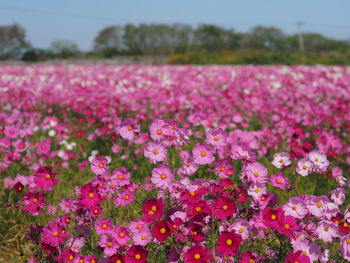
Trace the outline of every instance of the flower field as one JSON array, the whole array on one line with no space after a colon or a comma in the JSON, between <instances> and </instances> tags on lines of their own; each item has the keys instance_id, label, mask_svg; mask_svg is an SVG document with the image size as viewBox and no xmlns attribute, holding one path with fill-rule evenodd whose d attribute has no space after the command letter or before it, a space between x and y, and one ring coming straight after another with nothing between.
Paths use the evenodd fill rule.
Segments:
<instances>
[{"instance_id":1,"label":"flower field","mask_svg":"<svg viewBox=\"0 0 350 263\"><path fill-rule=\"evenodd\" d=\"M78 65L64 66L37 65L33 66L0 66L0 166L1 176L0 199L0 262L140 263L145 262L160 263L164 262L193 263L215 262L224 263L236 262L245 263L278 262L297 263L320 262L350 262L350 198L348 177L350 164L350 67L304 66L85 66Z\"/></svg>"}]
</instances>

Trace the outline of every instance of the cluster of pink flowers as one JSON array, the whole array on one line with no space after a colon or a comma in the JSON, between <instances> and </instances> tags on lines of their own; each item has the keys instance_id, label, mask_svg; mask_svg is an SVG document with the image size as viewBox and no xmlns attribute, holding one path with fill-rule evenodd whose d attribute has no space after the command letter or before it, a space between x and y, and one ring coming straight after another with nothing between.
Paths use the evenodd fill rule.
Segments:
<instances>
[{"instance_id":1,"label":"cluster of pink flowers","mask_svg":"<svg viewBox=\"0 0 350 263\"><path fill-rule=\"evenodd\" d=\"M0 114L0 170L7 174L3 180L5 188L16 191L17 204L24 212L47 221L45 225L39 225L34 217L26 237L34 243L39 253L28 262L119 263L155 262L160 258L172 263L237 262L243 263L262 262L335 262L339 259L350 260L350 207L347 198L349 185L347 178L350 160L349 132L350 128L350 69L345 67L200 67L182 66L178 67L36 66L32 67L4 67L0 69L0 87L6 87L8 95L0 97L4 110ZM60 184L68 183L66 172L80 178L84 183L71 190L71 194L56 202ZM11 174L17 167L22 167L17 174Z\"/></svg>"}]
</instances>

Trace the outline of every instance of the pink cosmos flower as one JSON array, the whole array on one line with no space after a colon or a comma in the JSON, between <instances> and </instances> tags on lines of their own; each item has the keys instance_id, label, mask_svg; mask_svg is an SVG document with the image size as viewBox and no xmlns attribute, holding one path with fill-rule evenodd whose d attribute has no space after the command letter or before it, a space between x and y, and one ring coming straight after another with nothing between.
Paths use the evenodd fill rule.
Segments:
<instances>
[{"instance_id":1,"label":"pink cosmos flower","mask_svg":"<svg viewBox=\"0 0 350 263\"><path fill-rule=\"evenodd\" d=\"M243 172L247 177L249 181L256 182L263 184L267 182L268 180L268 171L266 167L260 163L258 162L249 162L244 168L244 172Z\"/></svg>"},{"instance_id":2,"label":"pink cosmos flower","mask_svg":"<svg viewBox=\"0 0 350 263\"><path fill-rule=\"evenodd\" d=\"M161 119L155 119L150 125L149 127L150 133L151 138L154 140L161 140L166 136L172 135L171 134L172 132L169 125L163 120Z\"/></svg>"},{"instance_id":3,"label":"pink cosmos flower","mask_svg":"<svg viewBox=\"0 0 350 263\"><path fill-rule=\"evenodd\" d=\"M107 164L108 161L107 160L105 157L98 157L93 159L90 167L93 172L97 175L104 175L107 170L108 170L109 166Z\"/></svg>"},{"instance_id":4,"label":"pink cosmos flower","mask_svg":"<svg viewBox=\"0 0 350 263\"><path fill-rule=\"evenodd\" d=\"M68 237L68 235L64 228L60 227L55 221L50 221L47 226L44 227L43 232L41 235L41 237L43 242L54 247L57 247L63 244L64 244L64 239Z\"/></svg>"},{"instance_id":5,"label":"pink cosmos flower","mask_svg":"<svg viewBox=\"0 0 350 263\"><path fill-rule=\"evenodd\" d=\"M214 153L215 153L214 149L210 146L206 144L198 144L193 148L192 153L194 158L194 162L200 165L209 164L211 164L215 159Z\"/></svg>"},{"instance_id":6,"label":"pink cosmos flower","mask_svg":"<svg viewBox=\"0 0 350 263\"><path fill-rule=\"evenodd\" d=\"M221 255L228 256L228 255L232 256L236 256L240 247L241 242L242 244L242 239L241 235L238 234L233 231L231 232L226 231L222 232L218 238L217 242L216 249Z\"/></svg>"},{"instance_id":7,"label":"pink cosmos flower","mask_svg":"<svg viewBox=\"0 0 350 263\"><path fill-rule=\"evenodd\" d=\"M304 157L305 158L300 159L297 163L296 171L302 176L306 176L310 174L312 171L313 164L308 158Z\"/></svg>"},{"instance_id":8,"label":"pink cosmos flower","mask_svg":"<svg viewBox=\"0 0 350 263\"><path fill-rule=\"evenodd\" d=\"M29 214L34 215L38 215L42 213L43 206L44 208L45 206L44 193L35 193L27 192L21 200L22 200L25 205L22 209L23 210L27 211Z\"/></svg>"},{"instance_id":9,"label":"pink cosmos flower","mask_svg":"<svg viewBox=\"0 0 350 263\"><path fill-rule=\"evenodd\" d=\"M68 248L69 246L73 252L79 253L82 248L83 247L85 242L85 238L83 237L72 237L68 240L67 244Z\"/></svg>"},{"instance_id":10,"label":"pink cosmos flower","mask_svg":"<svg viewBox=\"0 0 350 263\"><path fill-rule=\"evenodd\" d=\"M220 128L216 128L218 129L213 129L207 132L206 135L206 141L207 143L212 145L215 147L222 147L226 145L226 133Z\"/></svg>"},{"instance_id":11,"label":"pink cosmos flower","mask_svg":"<svg viewBox=\"0 0 350 263\"><path fill-rule=\"evenodd\" d=\"M18 139L20 140L15 140L17 141L13 142L13 144L17 152L23 152L25 151L27 147L26 148L26 143L22 140Z\"/></svg>"},{"instance_id":12,"label":"pink cosmos flower","mask_svg":"<svg viewBox=\"0 0 350 263\"><path fill-rule=\"evenodd\" d=\"M345 195L345 190L342 188L338 188L336 189L331 191L331 198L336 205L342 205L345 200L346 196Z\"/></svg>"},{"instance_id":13,"label":"pink cosmos flower","mask_svg":"<svg viewBox=\"0 0 350 263\"><path fill-rule=\"evenodd\" d=\"M238 219L230 226L229 226L228 230L230 231L234 230L237 234L241 235L242 239L244 240L248 238L249 237L250 229L250 223L247 221L243 219Z\"/></svg>"},{"instance_id":14,"label":"pink cosmos flower","mask_svg":"<svg viewBox=\"0 0 350 263\"><path fill-rule=\"evenodd\" d=\"M113 226L112 222L109 219L105 218L101 218L96 221L95 228L98 235L110 234L112 230Z\"/></svg>"},{"instance_id":15,"label":"pink cosmos flower","mask_svg":"<svg viewBox=\"0 0 350 263\"><path fill-rule=\"evenodd\" d=\"M62 211L63 211L67 213L74 211L76 211L78 207L76 203L77 202L73 200L68 198L63 198L60 203L59 205Z\"/></svg>"},{"instance_id":16,"label":"pink cosmos flower","mask_svg":"<svg viewBox=\"0 0 350 263\"><path fill-rule=\"evenodd\" d=\"M256 158L254 152L253 152L247 147L245 143L241 142L237 142L237 143L232 144L231 151L230 155L233 160L242 160L251 161L255 161Z\"/></svg>"},{"instance_id":17,"label":"pink cosmos flower","mask_svg":"<svg viewBox=\"0 0 350 263\"><path fill-rule=\"evenodd\" d=\"M152 240L152 236L151 232L147 229L140 231L134 233L133 238L134 244L137 245L146 246Z\"/></svg>"},{"instance_id":18,"label":"pink cosmos flower","mask_svg":"<svg viewBox=\"0 0 350 263\"><path fill-rule=\"evenodd\" d=\"M215 212L215 216L220 219L227 219L228 217L235 216L236 210L236 205L232 199L222 197L217 199L214 206Z\"/></svg>"},{"instance_id":19,"label":"pink cosmos flower","mask_svg":"<svg viewBox=\"0 0 350 263\"><path fill-rule=\"evenodd\" d=\"M220 160L216 162L215 172L220 178L224 179L234 175L235 171L233 170L231 162L227 159L223 159L225 160Z\"/></svg>"},{"instance_id":20,"label":"pink cosmos flower","mask_svg":"<svg viewBox=\"0 0 350 263\"><path fill-rule=\"evenodd\" d=\"M282 207L282 208L286 215L288 215L293 216L293 217L302 219L303 218L308 214L308 211L305 204L304 203L303 199L298 196L297 196L289 199Z\"/></svg>"},{"instance_id":21,"label":"pink cosmos flower","mask_svg":"<svg viewBox=\"0 0 350 263\"><path fill-rule=\"evenodd\" d=\"M329 161L327 160L327 156L324 154L322 154L317 151L313 151L308 154L308 156L309 160L313 163L316 171L321 173L326 171L329 165Z\"/></svg>"},{"instance_id":22,"label":"pink cosmos flower","mask_svg":"<svg viewBox=\"0 0 350 263\"><path fill-rule=\"evenodd\" d=\"M14 126L6 126L4 132L4 133L7 137L12 139L16 138L19 134L19 130Z\"/></svg>"},{"instance_id":23,"label":"pink cosmos flower","mask_svg":"<svg viewBox=\"0 0 350 263\"><path fill-rule=\"evenodd\" d=\"M194 158L190 156L188 157L183 159L182 162L182 166L181 168L184 174L187 175L191 175L195 173L198 169L198 164L194 162Z\"/></svg>"},{"instance_id":24,"label":"pink cosmos flower","mask_svg":"<svg viewBox=\"0 0 350 263\"><path fill-rule=\"evenodd\" d=\"M144 156L149 159L150 159L151 163L161 162L166 160L168 156L166 148L159 142L152 142L148 144L147 144L145 149L144 152Z\"/></svg>"},{"instance_id":25,"label":"pink cosmos flower","mask_svg":"<svg viewBox=\"0 0 350 263\"><path fill-rule=\"evenodd\" d=\"M50 140L46 140L44 141L38 142L37 145L37 152L45 155L48 155L51 149L51 142Z\"/></svg>"},{"instance_id":26,"label":"pink cosmos flower","mask_svg":"<svg viewBox=\"0 0 350 263\"><path fill-rule=\"evenodd\" d=\"M211 257L211 255L208 249L199 244L194 244L196 245L191 246L184 254L183 256L185 260L185 263L206 263L210 261Z\"/></svg>"},{"instance_id":27,"label":"pink cosmos flower","mask_svg":"<svg viewBox=\"0 0 350 263\"><path fill-rule=\"evenodd\" d=\"M349 261L350 261L350 234L344 235L346 236L341 237L340 246L341 256L345 259Z\"/></svg>"},{"instance_id":28,"label":"pink cosmos flower","mask_svg":"<svg viewBox=\"0 0 350 263\"><path fill-rule=\"evenodd\" d=\"M117 131L123 139L128 140L132 140L136 137L134 136L140 132L140 125L135 122L131 119L124 119L119 125L117 129Z\"/></svg>"},{"instance_id":29,"label":"pink cosmos flower","mask_svg":"<svg viewBox=\"0 0 350 263\"><path fill-rule=\"evenodd\" d=\"M280 153L278 153L273 156L274 160L273 158L272 164L276 167L280 169L284 168L290 165L291 164L290 155L288 153L282 152Z\"/></svg>"},{"instance_id":30,"label":"pink cosmos flower","mask_svg":"<svg viewBox=\"0 0 350 263\"><path fill-rule=\"evenodd\" d=\"M38 188L44 191L49 191L53 189L55 184L60 180L55 179L55 173L53 173L52 168L53 167L47 166L45 167L41 167L35 172L34 177L34 181Z\"/></svg>"},{"instance_id":31,"label":"pink cosmos flower","mask_svg":"<svg viewBox=\"0 0 350 263\"><path fill-rule=\"evenodd\" d=\"M113 172L111 174L110 179L114 184L119 187L122 187L130 184L130 181L131 175L126 168L120 168L113 170Z\"/></svg>"},{"instance_id":32,"label":"pink cosmos flower","mask_svg":"<svg viewBox=\"0 0 350 263\"><path fill-rule=\"evenodd\" d=\"M170 168L166 165L161 165L153 169L152 173L152 177L151 179L152 183L156 185L157 187L161 189L165 189L169 187L174 178L174 175Z\"/></svg>"},{"instance_id":33,"label":"pink cosmos flower","mask_svg":"<svg viewBox=\"0 0 350 263\"><path fill-rule=\"evenodd\" d=\"M332 222L324 220L323 220L318 223L318 228L317 226L316 232L319 238L326 242L332 242L333 238L334 238L338 237L336 225Z\"/></svg>"},{"instance_id":34,"label":"pink cosmos flower","mask_svg":"<svg viewBox=\"0 0 350 263\"><path fill-rule=\"evenodd\" d=\"M130 239L130 235L127 228L125 227L119 226L121 225L116 225L114 229L111 234L116 240L119 244L123 245L127 244Z\"/></svg>"},{"instance_id":35,"label":"pink cosmos flower","mask_svg":"<svg viewBox=\"0 0 350 263\"><path fill-rule=\"evenodd\" d=\"M270 177L270 181L272 185L273 186L282 189L289 189L291 188L291 184L290 186L287 176L286 178L282 172L279 173L275 174Z\"/></svg>"},{"instance_id":36,"label":"pink cosmos flower","mask_svg":"<svg viewBox=\"0 0 350 263\"><path fill-rule=\"evenodd\" d=\"M103 248L103 253L108 256L111 256L115 254L119 246L117 242L113 237L105 235L102 235L102 236L99 242L99 246Z\"/></svg>"},{"instance_id":37,"label":"pink cosmos flower","mask_svg":"<svg viewBox=\"0 0 350 263\"><path fill-rule=\"evenodd\" d=\"M128 227L133 234L137 234L136 233L145 231L149 230L148 228L148 224L144 221L141 219L136 219L138 220L131 221L128 225Z\"/></svg>"},{"instance_id":38,"label":"pink cosmos flower","mask_svg":"<svg viewBox=\"0 0 350 263\"><path fill-rule=\"evenodd\" d=\"M113 200L115 205L115 206L119 207L118 206L124 207L132 203L135 199L135 195L130 191L126 189L127 190L123 190L117 194Z\"/></svg>"}]
</instances>

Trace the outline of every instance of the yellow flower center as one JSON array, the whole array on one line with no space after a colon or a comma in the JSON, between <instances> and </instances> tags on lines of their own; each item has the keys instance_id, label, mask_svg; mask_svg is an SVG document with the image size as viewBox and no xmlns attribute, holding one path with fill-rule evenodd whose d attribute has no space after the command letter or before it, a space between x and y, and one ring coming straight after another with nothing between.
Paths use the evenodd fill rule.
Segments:
<instances>
[{"instance_id":1,"label":"yellow flower center","mask_svg":"<svg viewBox=\"0 0 350 263\"><path fill-rule=\"evenodd\" d=\"M153 205L151 208L152 211L156 211L157 209L157 207Z\"/></svg>"},{"instance_id":2,"label":"yellow flower center","mask_svg":"<svg viewBox=\"0 0 350 263\"><path fill-rule=\"evenodd\" d=\"M260 189L258 188L257 187L254 191L257 193L259 193Z\"/></svg>"},{"instance_id":3,"label":"yellow flower center","mask_svg":"<svg viewBox=\"0 0 350 263\"><path fill-rule=\"evenodd\" d=\"M200 212L201 211L201 207L197 207L195 208L196 212Z\"/></svg>"},{"instance_id":4,"label":"yellow flower center","mask_svg":"<svg viewBox=\"0 0 350 263\"><path fill-rule=\"evenodd\" d=\"M145 236L141 236L141 239L144 240L147 238Z\"/></svg>"},{"instance_id":5,"label":"yellow flower center","mask_svg":"<svg viewBox=\"0 0 350 263\"><path fill-rule=\"evenodd\" d=\"M51 175L50 174L46 174L45 177L46 179L50 179L51 177Z\"/></svg>"},{"instance_id":6,"label":"yellow flower center","mask_svg":"<svg viewBox=\"0 0 350 263\"><path fill-rule=\"evenodd\" d=\"M197 253L194 255L194 259L199 260L201 257L199 253Z\"/></svg>"},{"instance_id":7,"label":"yellow flower center","mask_svg":"<svg viewBox=\"0 0 350 263\"><path fill-rule=\"evenodd\" d=\"M217 136L215 136L213 137L214 141L218 141L219 139L219 137Z\"/></svg>"},{"instance_id":8,"label":"yellow flower center","mask_svg":"<svg viewBox=\"0 0 350 263\"><path fill-rule=\"evenodd\" d=\"M153 152L156 156L158 154L158 150L153 150Z\"/></svg>"},{"instance_id":9,"label":"yellow flower center","mask_svg":"<svg viewBox=\"0 0 350 263\"><path fill-rule=\"evenodd\" d=\"M140 260L141 259L141 255L140 254L136 254L135 257L136 260Z\"/></svg>"},{"instance_id":10,"label":"yellow flower center","mask_svg":"<svg viewBox=\"0 0 350 263\"><path fill-rule=\"evenodd\" d=\"M228 206L227 205L223 205L222 209L223 207L223 210L227 210L228 208Z\"/></svg>"},{"instance_id":11,"label":"yellow flower center","mask_svg":"<svg viewBox=\"0 0 350 263\"><path fill-rule=\"evenodd\" d=\"M120 232L119 236L122 237L126 236L125 235L125 233L124 232Z\"/></svg>"},{"instance_id":12,"label":"yellow flower center","mask_svg":"<svg viewBox=\"0 0 350 263\"><path fill-rule=\"evenodd\" d=\"M307 170L308 167L305 165L303 165L302 168L303 170Z\"/></svg>"},{"instance_id":13,"label":"yellow flower center","mask_svg":"<svg viewBox=\"0 0 350 263\"><path fill-rule=\"evenodd\" d=\"M201 152L201 156L204 157L206 156L206 152Z\"/></svg>"},{"instance_id":14,"label":"yellow flower center","mask_svg":"<svg viewBox=\"0 0 350 263\"><path fill-rule=\"evenodd\" d=\"M103 224L102 227L104 229L106 229L108 227L107 224Z\"/></svg>"},{"instance_id":15,"label":"yellow flower center","mask_svg":"<svg viewBox=\"0 0 350 263\"><path fill-rule=\"evenodd\" d=\"M252 174L256 177L260 176L259 175L259 173L255 172Z\"/></svg>"},{"instance_id":16,"label":"yellow flower center","mask_svg":"<svg viewBox=\"0 0 350 263\"><path fill-rule=\"evenodd\" d=\"M163 234L167 231L166 230L165 228L161 228L160 231L161 234Z\"/></svg>"},{"instance_id":17,"label":"yellow flower center","mask_svg":"<svg viewBox=\"0 0 350 263\"><path fill-rule=\"evenodd\" d=\"M130 198L129 195L125 195L124 198L126 200L128 200Z\"/></svg>"},{"instance_id":18,"label":"yellow flower center","mask_svg":"<svg viewBox=\"0 0 350 263\"><path fill-rule=\"evenodd\" d=\"M53 232L53 236L56 236L54 237L58 236L58 232Z\"/></svg>"},{"instance_id":19,"label":"yellow flower center","mask_svg":"<svg viewBox=\"0 0 350 263\"><path fill-rule=\"evenodd\" d=\"M157 134L160 135L162 134L162 131L161 130L157 130Z\"/></svg>"},{"instance_id":20,"label":"yellow flower center","mask_svg":"<svg viewBox=\"0 0 350 263\"><path fill-rule=\"evenodd\" d=\"M123 175L119 175L118 178L119 180L123 180L124 178L124 176Z\"/></svg>"},{"instance_id":21,"label":"yellow flower center","mask_svg":"<svg viewBox=\"0 0 350 263\"><path fill-rule=\"evenodd\" d=\"M73 260L74 258L71 254L69 257L70 260Z\"/></svg>"},{"instance_id":22,"label":"yellow flower center","mask_svg":"<svg viewBox=\"0 0 350 263\"><path fill-rule=\"evenodd\" d=\"M99 168L103 168L104 166L103 162L102 164L101 162L99 165Z\"/></svg>"},{"instance_id":23,"label":"yellow flower center","mask_svg":"<svg viewBox=\"0 0 350 263\"><path fill-rule=\"evenodd\" d=\"M328 232L329 228L328 227L324 227L324 231L327 232Z\"/></svg>"},{"instance_id":24,"label":"yellow flower center","mask_svg":"<svg viewBox=\"0 0 350 263\"><path fill-rule=\"evenodd\" d=\"M295 210L293 211L297 210L297 207L293 205L292 208L292 210Z\"/></svg>"},{"instance_id":25,"label":"yellow flower center","mask_svg":"<svg viewBox=\"0 0 350 263\"><path fill-rule=\"evenodd\" d=\"M319 208L322 207L322 203L320 202L319 202L315 205Z\"/></svg>"},{"instance_id":26,"label":"yellow flower center","mask_svg":"<svg viewBox=\"0 0 350 263\"><path fill-rule=\"evenodd\" d=\"M239 233L243 233L245 230L242 228L240 228L239 231Z\"/></svg>"},{"instance_id":27,"label":"yellow flower center","mask_svg":"<svg viewBox=\"0 0 350 263\"><path fill-rule=\"evenodd\" d=\"M347 240L346 238L346 243L349 244L350 244L350 238L348 238Z\"/></svg>"},{"instance_id":28,"label":"yellow flower center","mask_svg":"<svg viewBox=\"0 0 350 263\"><path fill-rule=\"evenodd\" d=\"M227 238L226 243L228 246L232 245L233 241L230 239L228 239Z\"/></svg>"},{"instance_id":29,"label":"yellow flower center","mask_svg":"<svg viewBox=\"0 0 350 263\"><path fill-rule=\"evenodd\" d=\"M277 184L280 184L281 182L278 178L276 181Z\"/></svg>"},{"instance_id":30,"label":"yellow flower center","mask_svg":"<svg viewBox=\"0 0 350 263\"><path fill-rule=\"evenodd\" d=\"M285 224L284 227L284 228L288 230L290 227L290 225L289 224Z\"/></svg>"},{"instance_id":31,"label":"yellow flower center","mask_svg":"<svg viewBox=\"0 0 350 263\"><path fill-rule=\"evenodd\" d=\"M90 193L88 194L89 198L93 198L94 197L94 193Z\"/></svg>"},{"instance_id":32,"label":"yellow flower center","mask_svg":"<svg viewBox=\"0 0 350 263\"><path fill-rule=\"evenodd\" d=\"M274 220L276 220L277 216L273 214L272 216L271 214L271 219Z\"/></svg>"},{"instance_id":33,"label":"yellow flower center","mask_svg":"<svg viewBox=\"0 0 350 263\"><path fill-rule=\"evenodd\" d=\"M33 198L32 202L35 203L39 202L38 201L38 199L37 198Z\"/></svg>"},{"instance_id":34,"label":"yellow flower center","mask_svg":"<svg viewBox=\"0 0 350 263\"><path fill-rule=\"evenodd\" d=\"M162 174L161 177L162 179L166 179L168 177L164 174Z\"/></svg>"},{"instance_id":35,"label":"yellow flower center","mask_svg":"<svg viewBox=\"0 0 350 263\"><path fill-rule=\"evenodd\" d=\"M133 128L130 124L128 127L128 131L129 129L131 131Z\"/></svg>"}]
</instances>

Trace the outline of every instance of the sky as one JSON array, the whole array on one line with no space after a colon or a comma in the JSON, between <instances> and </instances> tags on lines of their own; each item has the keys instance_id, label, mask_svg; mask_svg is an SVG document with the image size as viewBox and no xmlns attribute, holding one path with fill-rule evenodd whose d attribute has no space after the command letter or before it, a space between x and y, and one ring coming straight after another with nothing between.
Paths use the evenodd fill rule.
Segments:
<instances>
[{"instance_id":1,"label":"sky","mask_svg":"<svg viewBox=\"0 0 350 263\"><path fill-rule=\"evenodd\" d=\"M298 32L297 22L303 22L302 31L307 32L316 32L332 38L350 40L350 0L219 0L94 0L6 0L0 0L0 25L5 25L17 23L23 26L26 30L28 39L34 47L48 48L55 39L69 40L77 43L81 50L88 50L92 48L94 38L102 28L111 25L124 25L128 23L138 24L143 23L183 23L195 26L202 24L214 24L228 28L232 28L240 32L247 32L256 25L271 26L279 27L288 34L292 34Z\"/></svg>"}]
</instances>

